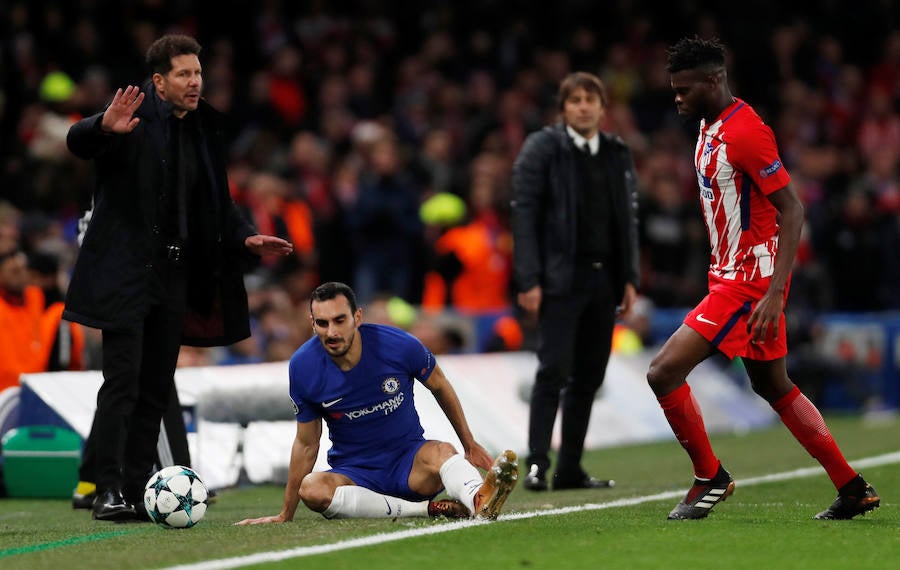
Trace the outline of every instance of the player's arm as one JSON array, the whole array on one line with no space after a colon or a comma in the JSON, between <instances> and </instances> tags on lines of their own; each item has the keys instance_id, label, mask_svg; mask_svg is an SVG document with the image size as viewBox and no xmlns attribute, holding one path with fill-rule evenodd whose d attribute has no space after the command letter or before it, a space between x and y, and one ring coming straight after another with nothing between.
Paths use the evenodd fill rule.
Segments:
<instances>
[{"instance_id":1,"label":"player's arm","mask_svg":"<svg viewBox=\"0 0 900 570\"><path fill-rule=\"evenodd\" d=\"M455 391L443 372L439 365L435 365L434 369L424 384L432 393L457 434L464 448L466 459L475 466L489 469L492 463L492 459L485 449L475 441L467 422L461 404Z\"/></svg>"},{"instance_id":2,"label":"player's arm","mask_svg":"<svg viewBox=\"0 0 900 570\"><path fill-rule=\"evenodd\" d=\"M785 187L769 194L768 199L779 212L779 225L778 250L775 261L775 265L768 290L756 306L748 319L748 326L752 331L753 340L759 341L769 337L768 331L771 326L773 338L777 338L779 321L784 308L784 293L793 265L799 244L804 215L804 208L792 186L789 182Z\"/></svg>"},{"instance_id":3,"label":"player's arm","mask_svg":"<svg viewBox=\"0 0 900 570\"><path fill-rule=\"evenodd\" d=\"M292 521L300 501L299 490L303 478L312 471L317 458L322 429L322 422L321 417L308 422L298 422L295 438L292 448L289 466L288 480L286 485L283 505L279 515L241 520L235 524L242 525L285 522Z\"/></svg>"}]
</instances>

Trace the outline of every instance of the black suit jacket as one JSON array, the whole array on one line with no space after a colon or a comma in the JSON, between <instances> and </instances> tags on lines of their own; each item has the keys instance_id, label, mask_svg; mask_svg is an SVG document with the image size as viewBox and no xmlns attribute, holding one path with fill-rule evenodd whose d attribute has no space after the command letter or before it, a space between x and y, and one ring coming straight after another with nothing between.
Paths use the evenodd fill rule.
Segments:
<instances>
[{"instance_id":1,"label":"black suit jacket","mask_svg":"<svg viewBox=\"0 0 900 570\"><path fill-rule=\"evenodd\" d=\"M575 150L563 124L557 124L533 133L527 137L513 167L512 184L512 226L514 245L514 278L519 291L525 291L540 284L545 295L565 295L571 292L575 260L577 232L577 199L578 185L583 183L576 163ZM621 299L626 282L639 287L638 221L638 183L631 152L620 137L602 133L600 152L606 161L613 201L614 252L609 264L617 294Z\"/></svg>"},{"instance_id":2,"label":"black suit jacket","mask_svg":"<svg viewBox=\"0 0 900 570\"><path fill-rule=\"evenodd\" d=\"M104 133L100 128L102 112L82 120L71 126L67 139L69 150L79 158L95 160L95 181L93 213L80 250L67 293L64 319L97 328L114 330L138 327L147 311L151 298L149 288L150 274L167 240L160 229L165 227L159 194L161 188L174 188L175 179L166 144L165 128L168 117L163 115L152 84L148 82L143 87L145 98L135 115L141 120L132 133L121 135ZM203 204L189 210L192 227L202 228L203 235L195 241L204 249L191 257L194 267L188 267L188 306L182 344L209 346L231 344L249 336L249 316L243 274L257 259L243 246L246 238L257 233L241 214L229 196L226 173L226 154L222 115L202 100L197 110L200 133L199 163L200 175L206 177L208 194L195 199L192 204Z\"/></svg>"}]
</instances>

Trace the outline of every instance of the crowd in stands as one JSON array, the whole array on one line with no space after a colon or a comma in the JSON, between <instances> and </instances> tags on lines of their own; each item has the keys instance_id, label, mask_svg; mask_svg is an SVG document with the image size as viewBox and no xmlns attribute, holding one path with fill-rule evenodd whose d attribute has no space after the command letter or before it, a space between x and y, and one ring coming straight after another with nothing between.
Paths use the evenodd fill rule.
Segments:
<instances>
[{"instance_id":1,"label":"crowd in stands","mask_svg":"<svg viewBox=\"0 0 900 570\"><path fill-rule=\"evenodd\" d=\"M223 3L157 0L40 2L9 0L0 6L0 250L17 243L26 253L56 258L62 288L77 251L77 221L90 206L90 164L75 159L64 146L69 124L104 107L116 88L144 81L143 53L162 33L183 31L201 42L206 99L229 118L231 140L229 178L232 194L261 233L288 238L296 248L291 259L268 261L247 279L255 333L250 339L222 351L182 350L183 365L285 360L310 334L306 299L313 286L328 280L345 281L356 289L369 319L412 328L438 352L519 348L529 339L500 316L515 315L510 279L511 240L508 219L511 166L526 135L557 119L556 89L561 78L575 69L595 72L606 83L611 105L605 130L619 134L634 150L641 186L642 293L645 304L660 307L690 307L705 293L708 250L691 159L697 129L678 120L664 62L667 44L688 32L722 37L741 71L731 76L735 93L753 104L775 131L785 164L806 207L807 222L794 276L789 309L813 311L880 311L900 308L900 24L896 2L825 2L808 11L769 1L755 4L749 16L711 3L691 3L687 9L650 2L608 3L566 0L552 3L460 2L413 3L264 1Z\"/></svg>"}]
</instances>

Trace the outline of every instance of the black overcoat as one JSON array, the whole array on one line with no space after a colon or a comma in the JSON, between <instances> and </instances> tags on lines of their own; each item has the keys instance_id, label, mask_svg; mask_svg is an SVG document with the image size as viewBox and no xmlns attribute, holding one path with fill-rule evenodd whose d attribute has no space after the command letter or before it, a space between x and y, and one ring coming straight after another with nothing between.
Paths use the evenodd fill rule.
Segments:
<instances>
[{"instance_id":1,"label":"black overcoat","mask_svg":"<svg viewBox=\"0 0 900 570\"><path fill-rule=\"evenodd\" d=\"M513 167L511 213L514 250L514 280L519 291L526 291L536 285L541 285L544 293L551 295L567 295L571 293L576 259L578 171L574 155L574 146L562 123L531 133L526 139ZM619 137L601 132L601 151L606 163L613 208L611 219L615 241L614 254L609 263L617 298L622 298L626 282L639 288L638 215L638 183L632 156L629 149Z\"/></svg>"},{"instance_id":2,"label":"black overcoat","mask_svg":"<svg viewBox=\"0 0 900 570\"><path fill-rule=\"evenodd\" d=\"M75 264L66 296L65 319L99 329L119 330L140 326L153 300L151 287L154 264L165 262L160 254L168 240L160 229L167 226L160 196L163 188L174 188L175 177L165 135L167 116L163 116L151 82L142 87L146 97L135 114L141 121L131 133L121 135L104 133L100 128L102 112L86 118L71 126L66 143L73 155L96 162L93 213ZM250 336L247 298L242 275L259 259L245 248L244 239L257 233L242 215L230 197L226 174L226 146L224 138L224 117L202 99L196 112L199 126L199 170L209 183L200 185L204 195L193 198L189 212L192 228L201 228L201 239L192 240L193 254L187 259L188 305L181 344L200 346L228 345Z\"/></svg>"}]
</instances>

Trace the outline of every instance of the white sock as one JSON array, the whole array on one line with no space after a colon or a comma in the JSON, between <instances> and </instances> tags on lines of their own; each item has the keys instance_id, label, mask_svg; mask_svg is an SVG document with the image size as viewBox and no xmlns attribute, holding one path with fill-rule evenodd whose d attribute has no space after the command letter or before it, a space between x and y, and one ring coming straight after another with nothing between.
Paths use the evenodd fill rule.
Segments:
<instances>
[{"instance_id":1,"label":"white sock","mask_svg":"<svg viewBox=\"0 0 900 570\"><path fill-rule=\"evenodd\" d=\"M336 488L329 507L322 513L325 518L387 518L428 516L428 501L415 502L381 494L366 488L354 485L343 485Z\"/></svg>"},{"instance_id":2,"label":"white sock","mask_svg":"<svg viewBox=\"0 0 900 570\"><path fill-rule=\"evenodd\" d=\"M483 484L483 479L478 469L468 462L462 454L455 454L440 467L439 473L447 494L451 497L459 500L474 514L474 497Z\"/></svg>"}]
</instances>

